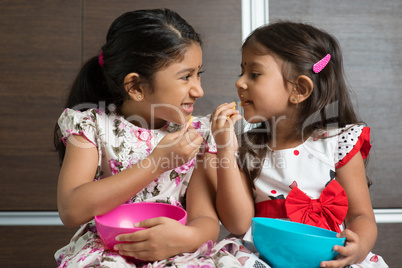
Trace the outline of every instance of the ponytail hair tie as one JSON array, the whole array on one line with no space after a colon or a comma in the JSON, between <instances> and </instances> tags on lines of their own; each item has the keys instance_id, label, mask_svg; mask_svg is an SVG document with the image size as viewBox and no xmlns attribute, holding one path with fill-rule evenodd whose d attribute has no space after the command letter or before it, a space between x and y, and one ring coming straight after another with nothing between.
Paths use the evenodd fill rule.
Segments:
<instances>
[{"instance_id":1,"label":"ponytail hair tie","mask_svg":"<svg viewBox=\"0 0 402 268\"><path fill-rule=\"evenodd\" d=\"M100 67L103 67L104 65L103 56L103 52L100 52L100 54L98 60Z\"/></svg>"},{"instance_id":2,"label":"ponytail hair tie","mask_svg":"<svg viewBox=\"0 0 402 268\"><path fill-rule=\"evenodd\" d=\"M318 73L324 69L330 60L332 55L328 54L326 56L319 61L313 65L313 69L314 73Z\"/></svg>"}]
</instances>

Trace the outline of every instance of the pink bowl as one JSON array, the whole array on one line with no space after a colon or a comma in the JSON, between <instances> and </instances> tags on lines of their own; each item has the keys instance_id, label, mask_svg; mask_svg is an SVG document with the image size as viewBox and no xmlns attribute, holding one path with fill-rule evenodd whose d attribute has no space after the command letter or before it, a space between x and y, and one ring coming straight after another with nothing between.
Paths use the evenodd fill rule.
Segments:
<instances>
[{"instance_id":1,"label":"pink bowl","mask_svg":"<svg viewBox=\"0 0 402 268\"><path fill-rule=\"evenodd\" d=\"M167 217L178 221L184 225L186 224L187 214L185 210L177 206L163 203L140 203L124 204L103 215L95 216L95 221L97 229L101 238L107 247L111 250L113 250L114 245L121 242L116 241L115 238L118 234L132 233L146 228L137 228L133 227L133 224L147 219L159 217Z\"/></svg>"}]
</instances>

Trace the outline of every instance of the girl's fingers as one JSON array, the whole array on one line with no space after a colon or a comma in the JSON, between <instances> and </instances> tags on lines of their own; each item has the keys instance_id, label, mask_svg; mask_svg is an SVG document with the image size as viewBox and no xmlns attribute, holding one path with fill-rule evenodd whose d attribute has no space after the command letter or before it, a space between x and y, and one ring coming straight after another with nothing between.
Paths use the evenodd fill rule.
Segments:
<instances>
[{"instance_id":1,"label":"girl's fingers","mask_svg":"<svg viewBox=\"0 0 402 268\"><path fill-rule=\"evenodd\" d=\"M336 236L339 237L344 237L346 238L346 242L356 242L358 239L358 235L354 232L348 229L346 229L344 230Z\"/></svg>"},{"instance_id":2,"label":"girl's fingers","mask_svg":"<svg viewBox=\"0 0 402 268\"><path fill-rule=\"evenodd\" d=\"M133 243L125 243L119 244L115 246L115 250L119 252L120 255L132 257L139 259L143 259L140 257L149 250L147 248L145 242L137 242Z\"/></svg>"},{"instance_id":3,"label":"girl's fingers","mask_svg":"<svg viewBox=\"0 0 402 268\"><path fill-rule=\"evenodd\" d=\"M320 267L333 268L339 268L346 267L347 265L347 261L343 259L339 260L327 261L321 262Z\"/></svg>"},{"instance_id":4,"label":"girl's fingers","mask_svg":"<svg viewBox=\"0 0 402 268\"><path fill-rule=\"evenodd\" d=\"M149 228L153 227L157 225L163 224L165 219L167 218L161 217L157 217L155 218L145 219L145 220L135 223L134 222L134 227L139 228Z\"/></svg>"},{"instance_id":5,"label":"girl's fingers","mask_svg":"<svg viewBox=\"0 0 402 268\"><path fill-rule=\"evenodd\" d=\"M142 233L146 233L146 229L142 230L140 230L133 233L122 234L117 236L116 237L115 239L120 242L138 242L144 240L143 237L146 236ZM117 247L121 248L120 247L118 243L115 247L115 248ZM123 246L123 244L120 245Z\"/></svg>"},{"instance_id":6,"label":"girl's fingers","mask_svg":"<svg viewBox=\"0 0 402 268\"><path fill-rule=\"evenodd\" d=\"M238 113L236 114L234 114L229 117L229 118L234 125L237 121L238 121L242 119L242 116Z\"/></svg>"},{"instance_id":7,"label":"girl's fingers","mask_svg":"<svg viewBox=\"0 0 402 268\"><path fill-rule=\"evenodd\" d=\"M335 246L334 246L333 250L339 253L340 255L344 256L348 256L352 253L350 251L347 247Z\"/></svg>"},{"instance_id":8,"label":"girl's fingers","mask_svg":"<svg viewBox=\"0 0 402 268\"><path fill-rule=\"evenodd\" d=\"M190 129L185 135L186 140L187 144L189 144L195 147L200 147L203 141L203 139L199 133L194 129Z\"/></svg>"},{"instance_id":9,"label":"girl's fingers","mask_svg":"<svg viewBox=\"0 0 402 268\"><path fill-rule=\"evenodd\" d=\"M227 103L225 103L220 105L215 109L215 110L213 114L213 116L217 115L218 114L224 109L225 105L227 105Z\"/></svg>"},{"instance_id":10,"label":"girl's fingers","mask_svg":"<svg viewBox=\"0 0 402 268\"><path fill-rule=\"evenodd\" d=\"M213 117L218 117L216 116L221 115L222 112L226 110L231 110L236 111L238 110L235 110L235 102L231 102L233 103L225 103L218 106L213 114Z\"/></svg>"},{"instance_id":11,"label":"girl's fingers","mask_svg":"<svg viewBox=\"0 0 402 268\"><path fill-rule=\"evenodd\" d=\"M222 111L218 114L216 114L213 116L213 120L216 121L220 120L224 122L234 115L238 115L240 112L237 110L229 109L227 109Z\"/></svg>"}]
</instances>

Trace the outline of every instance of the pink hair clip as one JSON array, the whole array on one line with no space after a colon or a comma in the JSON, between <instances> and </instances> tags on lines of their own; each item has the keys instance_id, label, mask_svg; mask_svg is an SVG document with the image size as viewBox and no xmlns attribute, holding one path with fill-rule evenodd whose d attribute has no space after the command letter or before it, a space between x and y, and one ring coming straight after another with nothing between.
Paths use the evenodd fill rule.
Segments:
<instances>
[{"instance_id":1,"label":"pink hair clip","mask_svg":"<svg viewBox=\"0 0 402 268\"><path fill-rule=\"evenodd\" d=\"M103 56L103 52L100 52L100 54L98 60L100 67L103 67L104 65Z\"/></svg>"},{"instance_id":2,"label":"pink hair clip","mask_svg":"<svg viewBox=\"0 0 402 268\"><path fill-rule=\"evenodd\" d=\"M324 69L330 60L332 55L328 54L326 56L319 61L313 65L313 70L315 73L319 73L320 71Z\"/></svg>"}]
</instances>

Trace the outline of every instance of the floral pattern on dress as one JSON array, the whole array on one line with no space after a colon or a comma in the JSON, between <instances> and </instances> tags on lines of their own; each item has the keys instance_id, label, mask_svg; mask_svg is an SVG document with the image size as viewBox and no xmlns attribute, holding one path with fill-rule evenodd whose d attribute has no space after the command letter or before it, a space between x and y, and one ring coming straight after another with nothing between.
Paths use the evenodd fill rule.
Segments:
<instances>
[{"instance_id":1,"label":"floral pattern on dress","mask_svg":"<svg viewBox=\"0 0 402 268\"><path fill-rule=\"evenodd\" d=\"M99 158L98 168L94 180L99 180L116 174L137 163L148 156L166 134L179 130L182 126L169 123L160 129L152 130L141 128L132 124L122 117L115 113L106 113L102 110L92 109L83 112L66 109L59 118L59 124L63 137L64 142L72 135L82 135L97 147ZM238 245L233 240L227 240L214 244L210 240L193 253L183 253L168 259L152 263L135 263L106 248L98 234L94 220L82 225L76 233L69 244L57 251L55 255L58 267L140 267L144 268L159 267L242 267L234 255L238 249ZM185 203L185 195L195 163L195 158L184 165L163 173L131 198L125 203L142 202L159 202L184 207ZM201 152L216 152L216 146L210 131L210 117L194 117L193 126L204 139L204 144Z\"/></svg>"}]
</instances>

